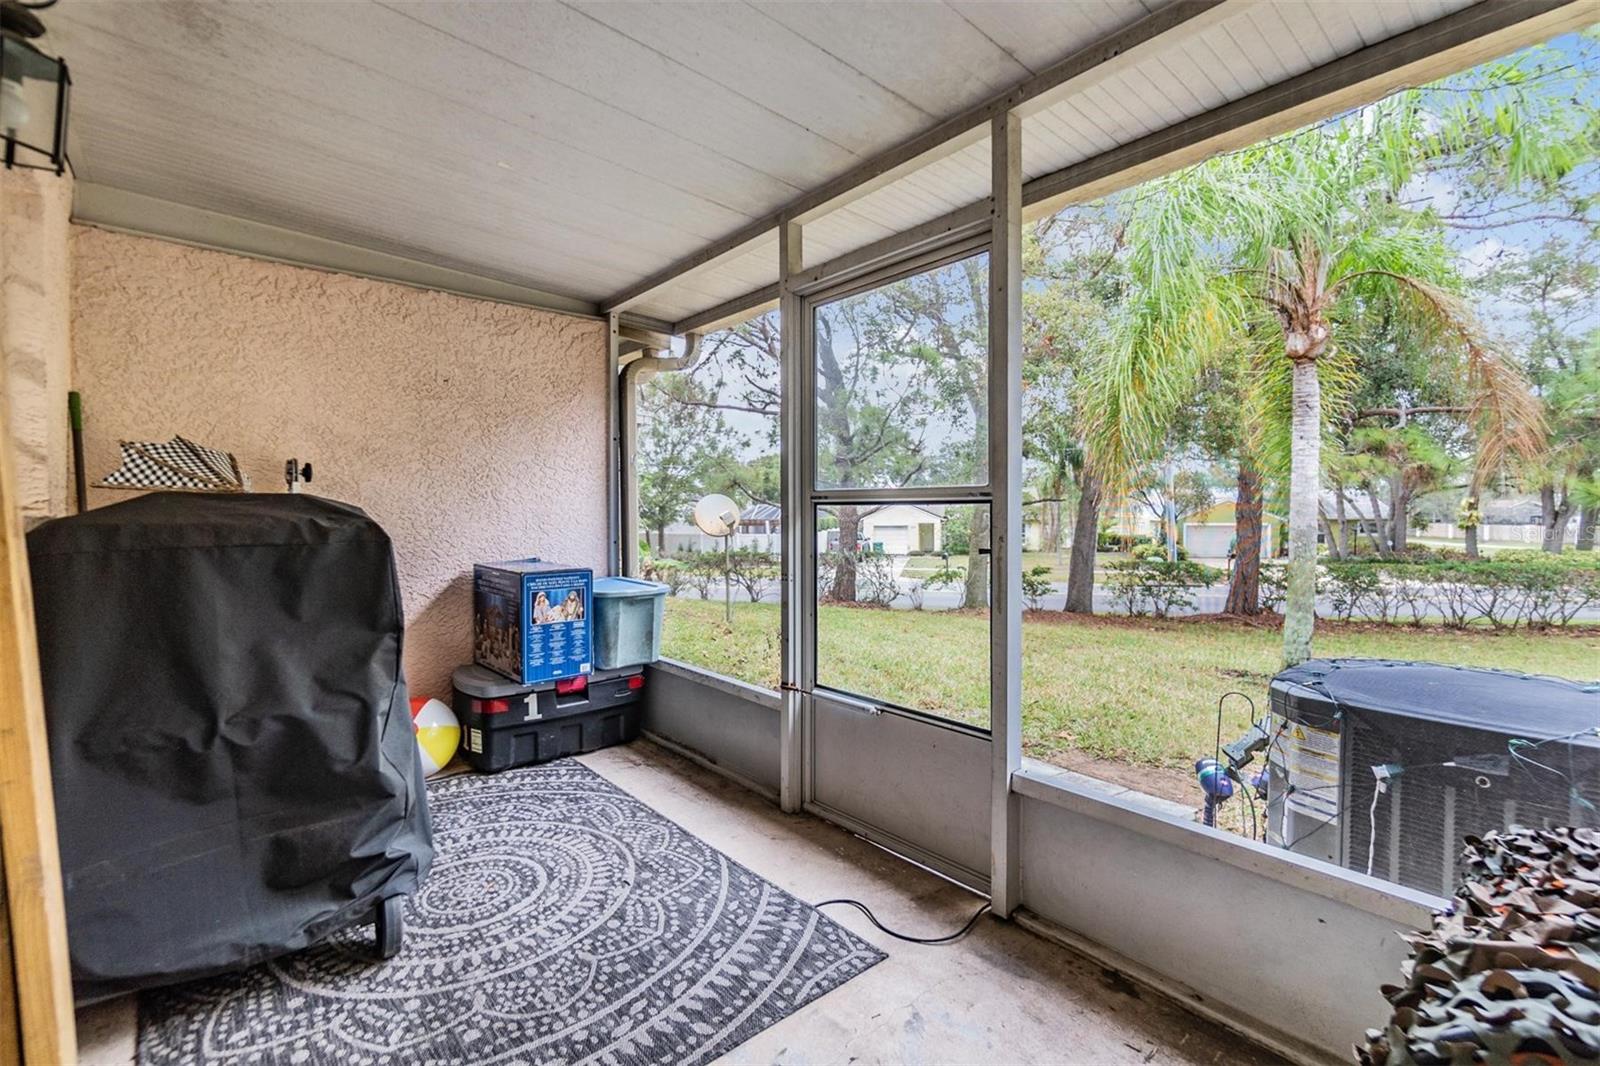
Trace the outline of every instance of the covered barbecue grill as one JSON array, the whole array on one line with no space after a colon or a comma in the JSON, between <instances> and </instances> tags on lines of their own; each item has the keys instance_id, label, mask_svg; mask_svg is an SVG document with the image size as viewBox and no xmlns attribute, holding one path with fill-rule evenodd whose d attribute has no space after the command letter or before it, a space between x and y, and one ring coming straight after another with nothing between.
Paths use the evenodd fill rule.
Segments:
<instances>
[{"instance_id":1,"label":"covered barbecue grill","mask_svg":"<svg viewBox=\"0 0 1600 1066\"><path fill-rule=\"evenodd\" d=\"M398 949L399 898L416 887L432 857L429 821L401 666L402 613L390 539L358 508L306 495L159 493L41 525L28 538L76 995L83 1000L238 968L306 946L340 927L377 918L384 953Z\"/></svg>"}]
</instances>

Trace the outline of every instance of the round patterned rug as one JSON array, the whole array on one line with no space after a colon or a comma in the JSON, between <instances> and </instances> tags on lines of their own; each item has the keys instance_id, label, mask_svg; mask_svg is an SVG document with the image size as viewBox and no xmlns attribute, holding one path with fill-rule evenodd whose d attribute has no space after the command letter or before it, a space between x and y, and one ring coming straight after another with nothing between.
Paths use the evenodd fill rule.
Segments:
<instances>
[{"instance_id":1,"label":"round patterned rug","mask_svg":"<svg viewBox=\"0 0 1600 1066\"><path fill-rule=\"evenodd\" d=\"M369 927L346 930L320 945L245 972L143 994L140 1007L140 1063L278 1064L693 1063L708 1061L883 959L882 953L819 912L743 868L575 761L561 761L493 776L463 775L428 783L437 857L426 883L407 901L404 950L388 963L372 961Z\"/></svg>"}]
</instances>

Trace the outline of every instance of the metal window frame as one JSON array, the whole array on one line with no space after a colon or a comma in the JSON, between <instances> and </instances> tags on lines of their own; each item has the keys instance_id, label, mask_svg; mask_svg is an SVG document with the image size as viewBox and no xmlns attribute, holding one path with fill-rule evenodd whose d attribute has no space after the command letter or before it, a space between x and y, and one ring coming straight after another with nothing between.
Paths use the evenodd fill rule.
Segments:
<instances>
[{"instance_id":1,"label":"metal window frame","mask_svg":"<svg viewBox=\"0 0 1600 1066\"><path fill-rule=\"evenodd\" d=\"M811 448L801 446L807 440L803 396L805 391L800 350L802 331L797 327L803 316L803 299L793 282L803 263L803 228L799 222L786 221L780 224L779 255L780 352L781 358L780 436L781 502L783 513L783 557L780 563L781 631L780 807L786 812L799 813L806 800L806 775L805 722L809 719L810 703L808 679L815 676L814 657L807 650L808 643L800 638L806 627L805 606L807 598L796 593L806 587L805 575L814 586L814 524L795 520L802 512L802 489L813 482L810 467Z\"/></svg>"},{"instance_id":2,"label":"metal window frame","mask_svg":"<svg viewBox=\"0 0 1600 1066\"><path fill-rule=\"evenodd\" d=\"M1011 783L1021 766L1022 607L1021 554L1024 529L1022 510L1022 286L1022 140L1020 116L1014 109L994 116L991 131L991 215L989 289L989 475L992 492L990 532L991 663L990 667L991 763L990 894L992 909L999 917L1009 917L1019 904L1019 802Z\"/></svg>"}]
</instances>

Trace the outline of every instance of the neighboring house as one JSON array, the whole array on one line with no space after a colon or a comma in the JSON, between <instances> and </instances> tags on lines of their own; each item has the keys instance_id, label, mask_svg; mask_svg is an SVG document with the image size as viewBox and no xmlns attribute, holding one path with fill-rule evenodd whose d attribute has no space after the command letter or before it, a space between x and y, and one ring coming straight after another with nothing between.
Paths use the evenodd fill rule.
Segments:
<instances>
[{"instance_id":1,"label":"neighboring house","mask_svg":"<svg viewBox=\"0 0 1600 1066\"><path fill-rule=\"evenodd\" d=\"M1024 514L1023 551L1028 552L1038 552L1043 550L1044 533L1042 519L1037 513L1038 507L1029 508L1025 507ZM1070 530L1065 530L1062 536L1063 543L1070 539Z\"/></svg>"},{"instance_id":2,"label":"neighboring house","mask_svg":"<svg viewBox=\"0 0 1600 1066\"><path fill-rule=\"evenodd\" d=\"M1179 539L1192 558L1207 560L1226 560L1232 547L1236 524L1237 503L1232 499L1219 502L1183 520ZM1283 543L1285 520L1280 516L1263 512L1261 558L1272 558L1278 546Z\"/></svg>"},{"instance_id":3,"label":"neighboring house","mask_svg":"<svg viewBox=\"0 0 1600 1066\"><path fill-rule=\"evenodd\" d=\"M1358 539L1369 535L1382 535L1382 524L1387 522L1390 512L1389 501L1380 498L1376 503L1376 513L1374 513L1374 502L1367 493L1356 494L1347 492L1344 523L1342 538L1345 544L1354 547ZM1317 544L1326 544L1326 529L1335 527L1339 524L1337 495L1329 490L1321 494L1320 506L1326 519L1326 527L1319 521Z\"/></svg>"},{"instance_id":4,"label":"neighboring house","mask_svg":"<svg viewBox=\"0 0 1600 1066\"><path fill-rule=\"evenodd\" d=\"M1538 497L1529 493L1515 496L1483 500L1480 506L1481 522L1478 531L1480 544L1534 547L1542 545L1544 533L1542 508ZM1424 537L1464 542L1466 533L1453 522L1431 522L1423 532ZM1566 527L1564 544L1575 544L1578 521L1575 513Z\"/></svg>"},{"instance_id":5,"label":"neighboring house","mask_svg":"<svg viewBox=\"0 0 1600 1066\"><path fill-rule=\"evenodd\" d=\"M860 540L866 545L890 555L905 555L915 551L938 552L943 548L942 526L945 512L942 505L893 504L870 509L860 520ZM780 508L770 504L754 504L742 512L732 546L735 550L748 548L778 554L782 549L782 517ZM723 540L702 534L692 522L677 522L666 526L666 555L723 550ZM826 538L827 549L837 549L837 531L829 531Z\"/></svg>"},{"instance_id":6,"label":"neighboring house","mask_svg":"<svg viewBox=\"0 0 1600 1066\"><path fill-rule=\"evenodd\" d=\"M943 505L892 504L869 508L859 519L858 539L863 548L895 556L903 556L915 552L943 552L943 525L945 510ZM821 534L823 550L835 551L839 550L839 531L835 528Z\"/></svg>"},{"instance_id":7,"label":"neighboring house","mask_svg":"<svg viewBox=\"0 0 1600 1066\"><path fill-rule=\"evenodd\" d=\"M1102 510L1100 526L1101 532L1130 538L1142 536L1156 539L1162 536L1161 521L1140 501L1124 500L1119 503L1109 505Z\"/></svg>"},{"instance_id":8,"label":"neighboring house","mask_svg":"<svg viewBox=\"0 0 1600 1066\"><path fill-rule=\"evenodd\" d=\"M738 524L740 533L761 534L775 534L781 532L781 510L776 504L760 503L752 506L742 513Z\"/></svg>"},{"instance_id":9,"label":"neighboring house","mask_svg":"<svg viewBox=\"0 0 1600 1066\"><path fill-rule=\"evenodd\" d=\"M907 555L914 551L939 552L943 549L942 528L945 508L941 505L896 504L875 508L861 518L861 539L874 549L889 555Z\"/></svg>"}]
</instances>

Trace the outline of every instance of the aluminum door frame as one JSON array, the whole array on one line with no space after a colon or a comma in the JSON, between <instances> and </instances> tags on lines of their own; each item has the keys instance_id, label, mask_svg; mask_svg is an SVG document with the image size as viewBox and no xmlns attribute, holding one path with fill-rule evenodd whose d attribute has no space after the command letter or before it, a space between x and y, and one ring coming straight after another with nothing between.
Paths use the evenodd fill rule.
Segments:
<instances>
[{"instance_id":1,"label":"aluminum door frame","mask_svg":"<svg viewBox=\"0 0 1600 1066\"><path fill-rule=\"evenodd\" d=\"M980 484L930 487L818 489L816 483L815 313L821 306L981 254L991 254L990 226L985 218L981 225L890 261L811 281L791 290L794 324L792 394L796 399L793 454L787 455L785 469L799 482L798 503L785 545L791 545L785 593L793 597L793 640L785 640L785 653L796 656L798 727L800 807L958 881L987 893L989 884L991 773L991 732L819 683L817 655L817 515L819 508L855 503L929 503L985 505L994 513L993 477ZM880 740L878 745L857 743L864 732Z\"/></svg>"}]
</instances>

